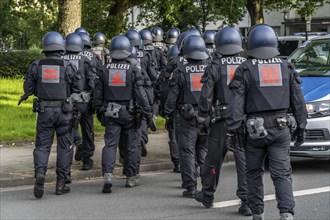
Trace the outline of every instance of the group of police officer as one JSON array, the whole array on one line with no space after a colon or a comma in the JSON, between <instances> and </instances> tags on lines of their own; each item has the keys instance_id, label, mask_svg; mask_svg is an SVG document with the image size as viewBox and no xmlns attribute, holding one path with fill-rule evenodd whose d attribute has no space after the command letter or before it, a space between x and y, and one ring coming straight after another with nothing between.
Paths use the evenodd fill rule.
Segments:
<instances>
[{"instance_id":1,"label":"group of police officer","mask_svg":"<svg viewBox=\"0 0 330 220\"><path fill-rule=\"evenodd\" d=\"M94 112L105 129L104 139L105 143L102 152L103 193L111 193L117 146L119 147L120 160L123 164L123 173L127 178L125 187L134 187L139 185L139 169L141 156L147 156L148 128L155 130L154 120L155 114L166 118L165 126L168 131L170 154L174 167L173 172L181 173L183 197L193 198L208 208L212 207L223 161L228 150L233 151L236 165L238 186L236 193L241 202L238 212L255 220L263 219L264 211L262 178L264 171L264 161L267 153L269 160L269 168L274 185L281 219L293 219L294 209L289 151L291 139L298 146L304 142L307 113L300 85L301 81L293 66L286 61L276 57L279 53L277 49L277 36L272 28L262 23L251 28L247 35L246 58L239 54L243 52L241 35L235 28L225 27L216 32L206 31L202 37L198 29L192 28L180 34L179 29L173 28L168 30L165 42L163 44L163 30L156 26L150 31L146 29L141 31L129 30L125 33L114 37L109 46L109 50L105 48L106 36L98 31L93 38L93 48L88 32L81 28L63 38L58 32L49 32L44 36L42 44L45 57L32 63L26 75L24 83L24 94L20 99L19 104L33 93L36 97L33 104L33 110L38 113L36 145L34 151L35 177L34 196L39 199L43 196L45 177L51 145L56 131L57 143L57 158L56 171L57 175L56 194L60 195L71 191L66 184L70 183L70 168L73 158L73 145L77 146L74 159L83 161L82 170L90 170L94 164L92 158L95 148L94 142L93 119ZM202 185L201 190L197 191L197 179L200 175ZM82 134L82 139L77 129L79 122ZM296 129L292 131L292 124L296 124Z\"/></svg>"}]
</instances>

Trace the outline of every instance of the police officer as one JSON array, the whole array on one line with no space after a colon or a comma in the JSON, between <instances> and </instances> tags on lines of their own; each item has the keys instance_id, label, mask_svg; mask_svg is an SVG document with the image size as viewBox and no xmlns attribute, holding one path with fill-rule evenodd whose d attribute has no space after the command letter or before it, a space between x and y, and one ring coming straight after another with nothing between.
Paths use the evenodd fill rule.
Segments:
<instances>
[{"instance_id":1,"label":"police officer","mask_svg":"<svg viewBox=\"0 0 330 220\"><path fill-rule=\"evenodd\" d=\"M91 49L98 57L102 65L109 62L110 61L109 52L109 51L105 46L107 39L103 32L96 32L93 37L93 46Z\"/></svg>"},{"instance_id":2,"label":"police officer","mask_svg":"<svg viewBox=\"0 0 330 220\"><path fill-rule=\"evenodd\" d=\"M164 51L163 49L164 54L167 54L168 53L170 48L175 45L175 44L180 33L178 29L173 27L171 28L167 31L165 43L166 43L164 47Z\"/></svg>"},{"instance_id":3,"label":"police officer","mask_svg":"<svg viewBox=\"0 0 330 220\"><path fill-rule=\"evenodd\" d=\"M102 170L104 178L104 185L102 191L104 193L111 193L112 181L112 177L116 159L116 149L122 132L126 140L127 150L124 160L124 165L125 175L127 176L126 187L134 187L138 185L136 181L137 157L137 135L136 128L139 126L136 122L138 111L147 116L149 121L151 117L151 111L145 91L143 88L141 71L136 59L127 58L132 54L132 50L130 42L126 37L121 35L113 38L109 47L110 55L112 59L111 63L105 65L96 85L95 92L95 108L98 113L98 117L102 125L105 126L105 145L102 151Z\"/></svg>"},{"instance_id":4,"label":"police officer","mask_svg":"<svg viewBox=\"0 0 330 220\"><path fill-rule=\"evenodd\" d=\"M80 80L78 86L79 90L71 94L75 109L74 118L75 125L80 124L83 138L82 143L82 151L83 163L82 170L90 170L93 166L93 161L91 158L93 155L95 150L94 139L94 118L92 102L93 91L95 86L96 70L88 58L79 53L83 51L84 45L82 39L78 33L72 33L66 36L66 54L63 58L69 61L75 65L78 71L77 76ZM75 126L74 129L76 133L78 133L77 126Z\"/></svg>"},{"instance_id":5,"label":"police officer","mask_svg":"<svg viewBox=\"0 0 330 220\"><path fill-rule=\"evenodd\" d=\"M165 44L161 41L163 41L163 37L164 33L162 29L158 26L154 26L151 31L152 35L153 44L156 48L157 46L165 55L165 48Z\"/></svg>"},{"instance_id":6,"label":"police officer","mask_svg":"<svg viewBox=\"0 0 330 220\"><path fill-rule=\"evenodd\" d=\"M188 37L193 35L200 36L193 30L191 31L186 31L181 34L178 39L175 46L171 48L168 54L168 62L164 71L160 74L158 79L156 88L160 91L160 100L159 111L160 115L164 117L164 112L165 104L169 91L169 80L175 69L179 66L186 64L187 60L183 57L182 53L183 45L183 40ZM171 157L174 164L173 172L178 173L180 172L180 163L179 157L180 153L180 146L178 146L178 132L176 132L176 129L179 128L179 115L177 109L171 116L166 119L165 127L168 131L169 139L169 144ZM183 181L183 178L181 173L181 177Z\"/></svg>"},{"instance_id":7,"label":"police officer","mask_svg":"<svg viewBox=\"0 0 330 220\"><path fill-rule=\"evenodd\" d=\"M89 158L93 155L95 148L94 139L94 126L92 122L93 127L90 129L91 133L88 133L88 137L83 137L83 141L81 138L79 133L77 129L74 130L74 142L76 147L75 158L76 161L81 161L82 159L83 163L82 170L88 170L92 168L93 166L93 162L94 161ZM97 73L98 74L102 68L101 62L100 61L97 55L92 51L91 50L91 46L92 46L89 35L87 33L80 31L82 32L78 32L83 41L84 47L83 51L79 52L79 55L85 56L90 62L93 68L95 68ZM90 120L93 120L93 111L94 111L91 106L90 109ZM93 151L87 150L88 149L94 149Z\"/></svg>"},{"instance_id":8,"label":"police officer","mask_svg":"<svg viewBox=\"0 0 330 220\"><path fill-rule=\"evenodd\" d=\"M210 125L210 133L208 139L208 152L202 169L203 171L201 176L202 180L202 190L197 192L195 195L196 200L203 203L204 206L208 208L212 206L215 192L219 181L220 171L226 154L228 150L225 145L226 133L226 125L225 123L227 106L230 101L230 91L228 86L238 65L247 60L237 54L242 51L242 39L241 34L235 29L230 27L226 27L218 31L215 44L217 52L221 54L221 58L217 58L208 66L202 79L203 85L199 103L198 120L203 121L206 117L211 116L212 122ZM238 188L236 193L242 202L238 212L245 215L251 215L251 211L247 205L247 189L245 177L245 155L242 148L234 149L234 155L237 173Z\"/></svg>"},{"instance_id":9,"label":"police officer","mask_svg":"<svg viewBox=\"0 0 330 220\"><path fill-rule=\"evenodd\" d=\"M154 68L157 72L157 77L158 77L162 70L166 67L167 61L165 56L161 50L157 47L156 47L152 44L153 40L153 38L152 34L149 30L145 29L140 31L140 35L144 45L144 50L150 53L153 63ZM159 91L156 87L156 82L154 82L154 89L155 95L153 107L153 112L154 116L158 115L158 111L159 107L158 103L159 97ZM155 131L156 129L154 118L150 126L151 130Z\"/></svg>"},{"instance_id":10,"label":"police officer","mask_svg":"<svg viewBox=\"0 0 330 220\"><path fill-rule=\"evenodd\" d=\"M32 63L29 68L24 83L24 94L18 103L19 106L22 101L27 99L33 93L36 97L33 103L33 111L38 112L37 117L36 145L33 153L34 159L35 175L34 196L37 198L42 198L44 191L44 185L50 151L54 136L54 132L56 132L57 142L57 155L56 172L57 176L56 189L56 195L61 195L70 192L70 188L65 185L65 179L68 174L71 158L71 126L70 122L72 117L72 110L73 106L70 98L71 92L75 92L77 88L75 86L79 82L76 76L76 68L68 61L61 58L65 51L65 45L63 37L57 32L49 32L43 37L42 46L45 57Z\"/></svg>"},{"instance_id":11,"label":"police officer","mask_svg":"<svg viewBox=\"0 0 330 220\"><path fill-rule=\"evenodd\" d=\"M175 129L174 117L172 117L167 119L165 123L165 127L168 132L168 141L171 160L174 166L173 171L173 172L178 173L180 173L179 154L177 143L177 141ZM160 99L160 115L164 117L163 111L164 113L165 100L166 102L168 91L169 93L169 77L170 76L166 77L163 71L160 75L159 79ZM176 44L170 48L167 54L167 59L169 63L168 64L172 62L172 60L177 58L179 55L179 50L177 45Z\"/></svg>"},{"instance_id":12,"label":"police officer","mask_svg":"<svg viewBox=\"0 0 330 220\"><path fill-rule=\"evenodd\" d=\"M196 116L200 94L202 86L200 82L202 76L205 70L207 63L206 59L208 58L204 41L200 36L191 36L186 39L184 48L183 49L183 56L187 59L187 63L178 67L170 80L170 90L165 105L165 117L168 118L172 115L177 108L179 108L179 126L176 132L178 132L178 143L181 149L180 152L181 172L183 181L183 186L187 189L183 193L183 197L193 198L196 190L197 184L195 172L195 157L197 159L199 166L202 166L207 152L206 143L207 145L207 122L199 124L196 120Z\"/></svg>"},{"instance_id":13,"label":"police officer","mask_svg":"<svg viewBox=\"0 0 330 220\"><path fill-rule=\"evenodd\" d=\"M143 50L143 46L141 44L141 38L139 34L136 30L128 30L124 35L129 39L131 43L134 47L136 51L136 57L141 67L141 71L143 78L143 86L146 92L150 104L152 107L154 100L154 95L153 86L158 78L157 73L153 65L151 54ZM148 128L149 126L145 117L142 117L141 126L139 130L139 133L141 137L141 141L138 142L138 148L141 149L141 156L147 156L147 150L146 145L148 142Z\"/></svg>"},{"instance_id":14,"label":"police officer","mask_svg":"<svg viewBox=\"0 0 330 220\"><path fill-rule=\"evenodd\" d=\"M203 38L205 42L209 55L213 57L214 56L215 48L215 33L216 35L215 31L209 30L208 30L203 34Z\"/></svg>"},{"instance_id":15,"label":"police officer","mask_svg":"<svg viewBox=\"0 0 330 220\"><path fill-rule=\"evenodd\" d=\"M293 197L292 186L290 158L290 130L288 126L290 119L287 115L288 108L291 108L297 124L297 129L293 135L293 139L296 139L295 145L300 146L304 141L305 135L304 131L307 123L307 113L303 96L300 85L301 81L298 74L290 63L286 61L276 57L279 53L277 47L277 36L273 29L267 25L262 24L252 27L249 31L247 37L247 51L248 59L238 67L232 80L229 86L231 90L231 101L229 104L227 122L227 134L228 142L232 142L240 127L245 113L246 115L246 129L247 129L245 150L246 160L246 176L248 191L248 204L253 214L253 220L258 220L263 219L264 205L263 199L264 195L262 177L264 172L263 165L266 153L269 159L269 168L272 180L275 187L275 193L277 202L277 206L280 212L280 219L293 219L295 202Z\"/></svg>"},{"instance_id":16,"label":"police officer","mask_svg":"<svg viewBox=\"0 0 330 220\"><path fill-rule=\"evenodd\" d=\"M92 44L89 35L85 33L81 32L77 33L79 34L83 41L84 47L83 51L79 53L82 55L87 57L92 63L92 64L98 71L102 69L102 62L101 64L99 57L91 50Z\"/></svg>"}]
</instances>

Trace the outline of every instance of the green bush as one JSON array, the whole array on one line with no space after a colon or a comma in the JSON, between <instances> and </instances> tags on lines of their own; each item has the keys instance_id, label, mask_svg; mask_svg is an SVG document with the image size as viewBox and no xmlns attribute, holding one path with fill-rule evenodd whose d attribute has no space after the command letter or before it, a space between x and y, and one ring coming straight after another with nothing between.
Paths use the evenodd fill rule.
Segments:
<instances>
[{"instance_id":1,"label":"green bush","mask_svg":"<svg viewBox=\"0 0 330 220\"><path fill-rule=\"evenodd\" d=\"M43 56L40 52L34 51L16 51L14 52L8 52L0 53L0 77L3 78L14 78L21 77L25 76L25 74L30 64L35 60L39 59Z\"/></svg>"}]
</instances>

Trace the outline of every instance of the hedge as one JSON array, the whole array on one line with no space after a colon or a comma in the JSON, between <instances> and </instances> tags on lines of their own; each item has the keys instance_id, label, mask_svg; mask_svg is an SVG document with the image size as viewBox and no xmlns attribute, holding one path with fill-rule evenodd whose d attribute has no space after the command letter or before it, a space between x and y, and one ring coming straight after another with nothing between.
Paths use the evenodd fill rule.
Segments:
<instances>
[{"instance_id":1,"label":"hedge","mask_svg":"<svg viewBox=\"0 0 330 220\"><path fill-rule=\"evenodd\" d=\"M30 64L35 60L39 59L44 56L39 52L31 51L17 51L13 52L6 52L0 53L0 77L3 78L13 78L24 77L27 70Z\"/></svg>"}]
</instances>

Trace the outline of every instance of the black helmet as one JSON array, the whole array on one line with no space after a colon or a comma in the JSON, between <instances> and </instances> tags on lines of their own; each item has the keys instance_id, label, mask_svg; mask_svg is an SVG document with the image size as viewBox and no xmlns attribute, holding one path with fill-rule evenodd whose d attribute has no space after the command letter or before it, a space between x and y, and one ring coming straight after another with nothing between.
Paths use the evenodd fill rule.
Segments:
<instances>
[{"instance_id":1,"label":"black helmet","mask_svg":"<svg viewBox=\"0 0 330 220\"><path fill-rule=\"evenodd\" d=\"M96 45L102 45L106 44L107 39L104 33L100 32L96 32L93 37L93 44Z\"/></svg>"},{"instance_id":2,"label":"black helmet","mask_svg":"<svg viewBox=\"0 0 330 220\"><path fill-rule=\"evenodd\" d=\"M124 35L129 39L133 46L140 46L141 42L141 38L139 33L135 30L128 30Z\"/></svg>"},{"instance_id":3,"label":"black helmet","mask_svg":"<svg viewBox=\"0 0 330 220\"><path fill-rule=\"evenodd\" d=\"M242 51L243 51L242 44L242 37L239 31L238 31L234 28L230 27L226 27L221 29L217 32L215 41L216 51L221 54L224 55L231 55L236 54Z\"/></svg>"},{"instance_id":4,"label":"black helmet","mask_svg":"<svg viewBox=\"0 0 330 220\"><path fill-rule=\"evenodd\" d=\"M159 26L154 26L151 31L152 33L153 41L156 42L161 42L163 39L164 32L163 32L162 28L158 27Z\"/></svg>"},{"instance_id":5,"label":"black helmet","mask_svg":"<svg viewBox=\"0 0 330 220\"><path fill-rule=\"evenodd\" d=\"M189 30L184 32L180 34L177 40L176 44L178 45L179 51L182 51L185 39L190 36L200 36L199 31L198 33L195 31L191 29Z\"/></svg>"},{"instance_id":6,"label":"black helmet","mask_svg":"<svg viewBox=\"0 0 330 220\"><path fill-rule=\"evenodd\" d=\"M80 32L77 34L79 34L83 41L84 46L89 47L87 48L91 48L92 44L91 46L91 43L89 35L85 34L87 33Z\"/></svg>"},{"instance_id":7,"label":"black helmet","mask_svg":"<svg viewBox=\"0 0 330 220\"><path fill-rule=\"evenodd\" d=\"M278 55L279 55L278 46L277 35L273 29L269 26L264 24L259 24L254 26L248 31L247 36L247 54L252 57L260 59L267 59L272 58Z\"/></svg>"},{"instance_id":8,"label":"black helmet","mask_svg":"<svg viewBox=\"0 0 330 220\"><path fill-rule=\"evenodd\" d=\"M57 32L49 32L45 34L42 40L42 44L43 52L60 51L66 52L65 51L65 43L63 38L61 34Z\"/></svg>"},{"instance_id":9,"label":"black helmet","mask_svg":"<svg viewBox=\"0 0 330 220\"><path fill-rule=\"evenodd\" d=\"M84 33L88 35L89 37L89 35L88 31L84 28L82 27L77 28L74 32L77 33Z\"/></svg>"},{"instance_id":10,"label":"black helmet","mask_svg":"<svg viewBox=\"0 0 330 220\"><path fill-rule=\"evenodd\" d=\"M176 44L172 46L167 53L167 59L168 61L178 56L180 51L179 50L178 46Z\"/></svg>"},{"instance_id":11,"label":"black helmet","mask_svg":"<svg viewBox=\"0 0 330 220\"><path fill-rule=\"evenodd\" d=\"M208 58L209 56L208 57L206 46L204 41L202 37L192 35L194 36L190 36L185 40L183 50L183 55L185 58L197 60L204 60Z\"/></svg>"},{"instance_id":12,"label":"black helmet","mask_svg":"<svg viewBox=\"0 0 330 220\"><path fill-rule=\"evenodd\" d=\"M196 28L193 27L191 28L187 31L194 33L191 35L194 35L201 36L201 35L200 31Z\"/></svg>"},{"instance_id":13,"label":"black helmet","mask_svg":"<svg viewBox=\"0 0 330 220\"><path fill-rule=\"evenodd\" d=\"M110 56L115 59L123 59L129 57L132 53L132 47L130 42L128 38L122 35L118 35L113 38L112 38L110 46L109 44Z\"/></svg>"},{"instance_id":14,"label":"black helmet","mask_svg":"<svg viewBox=\"0 0 330 220\"><path fill-rule=\"evenodd\" d=\"M215 31L209 30L208 30L204 32L203 37L204 40L206 44L214 44L215 38Z\"/></svg>"},{"instance_id":15,"label":"black helmet","mask_svg":"<svg viewBox=\"0 0 330 220\"><path fill-rule=\"evenodd\" d=\"M180 33L178 29L176 28L170 28L167 32L166 43L172 44L176 43L178 37Z\"/></svg>"},{"instance_id":16,"label":"black helmet","mask_svg":"<svg viewBox=\"0 0 330 220\"><path fill-rule=\"evenodd\" d=\"M152 42L152 38L153 40L152 34L149 30L145 29L144 29L140 31L140 35L142 40L145 45L151 44Z\"/></svg>"},{"instance_id":17,"label":"black helmet","mask_svg":"<svg viewBox=\"0 0 330 220\"><path fill-rule=\"evenodd\" d=\"M79 34L77 33L71 33L66 36L65 44L66 42L66 49L67 51L76 52L81 52L83 50L84 46L83 41Z\"/></svg>"}]
</instances>

